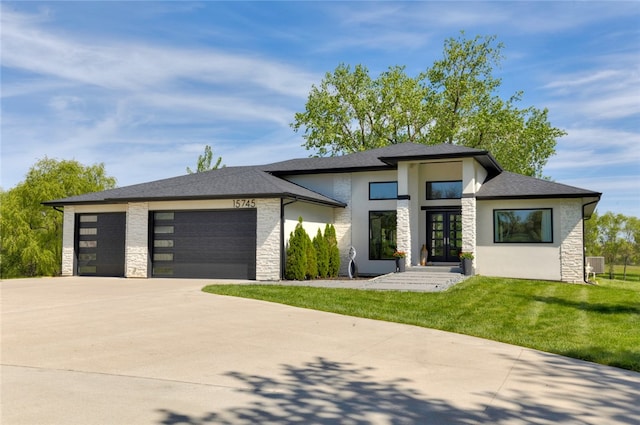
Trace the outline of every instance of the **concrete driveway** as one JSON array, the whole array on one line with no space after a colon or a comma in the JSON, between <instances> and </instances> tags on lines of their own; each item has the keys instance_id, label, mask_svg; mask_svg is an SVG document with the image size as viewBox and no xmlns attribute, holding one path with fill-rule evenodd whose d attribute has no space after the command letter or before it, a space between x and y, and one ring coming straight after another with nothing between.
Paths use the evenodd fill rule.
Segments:
<instances>
[{"instance_id":1,"label":"concrete driveway","mask_svg":"<svg viewBox=\"0 0 640 425\"><path fill-rule=\"evenodd\" d=\"M100 278L55 278L2 281L1 421L3 425L18 424L335 424L636 424L640 414L640 374L476 338L410 326L342 316L257 301L204 294L199 290L208 282L201 280L135 280Z\"/></svg>"}]
</instances>

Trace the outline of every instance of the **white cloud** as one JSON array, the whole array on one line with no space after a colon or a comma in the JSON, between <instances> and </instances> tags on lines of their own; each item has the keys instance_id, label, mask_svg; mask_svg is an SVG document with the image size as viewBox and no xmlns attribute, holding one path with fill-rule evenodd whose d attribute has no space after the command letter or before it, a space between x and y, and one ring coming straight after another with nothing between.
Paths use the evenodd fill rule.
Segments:
<instances>
[{"instance_id":1,"label":"white cloud","mask_svg":"<svg viewBox=\"0 0 640 425\"><path fill-rule=\"evenodd\" d=\"M125 91L152 90L159 85L171 84L182 80L224 85L233 82L242 82L255 88L280 95L304 98L316 76L305 71L276 62L249 55L242 55L207 49L180 49L167 46L144 45L139 43L114 41L104 42L76 41L39 28L36 20L30 20L21 15L2 8L3 66L27 71L78 83Z\"/></svg>"}]
</instances>

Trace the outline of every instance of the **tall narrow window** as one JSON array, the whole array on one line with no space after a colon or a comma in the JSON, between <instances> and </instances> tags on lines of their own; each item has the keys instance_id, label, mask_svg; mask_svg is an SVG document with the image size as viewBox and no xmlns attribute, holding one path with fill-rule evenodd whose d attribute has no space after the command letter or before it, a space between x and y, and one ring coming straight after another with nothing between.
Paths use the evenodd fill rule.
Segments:
<instances>
[{"instance_id":1,"label":"tall narrow window","mask_svg":"<svg viewBox=\"0 0 640 425\"><path fill-rule=\"evenodd\" d=\"M369 214L369 260L381 260L394 259L393 255L397 246L397 235L396 210L392 211L370 211Z\"/></svg>"},{"instance_id":2,"label":"tall narrow window","mask_svg":"<svg viewBox=\"0 0 640 425\"><path fill-rule=\"evenodd\" d=\"M553 234L552 209L548 208L542 209L526 209L494 210L494 243L549 243L553 242Z\"/></svg>"}]
</instances>

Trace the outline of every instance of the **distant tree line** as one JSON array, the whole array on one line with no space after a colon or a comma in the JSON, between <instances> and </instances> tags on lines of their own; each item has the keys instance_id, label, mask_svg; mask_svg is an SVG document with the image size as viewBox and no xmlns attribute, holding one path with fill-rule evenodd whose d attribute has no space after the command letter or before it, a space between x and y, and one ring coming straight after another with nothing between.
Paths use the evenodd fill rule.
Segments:
<instances>
[{"instance_id":1,"label":"distant tree line","mask_svg":"<svg viewBox=\"0 0 640 425\"><path fill-rule=\"evenodd\" d=\"M601 215L594 213L590 219L585 221L585 247L587 256L601 256L605 258L605 263L608 268L609 277L614 278L614 265L624 265L623 278L626 278L627 266L640 264L640 218L607 212Z\"/></svg>"}]
</instances>

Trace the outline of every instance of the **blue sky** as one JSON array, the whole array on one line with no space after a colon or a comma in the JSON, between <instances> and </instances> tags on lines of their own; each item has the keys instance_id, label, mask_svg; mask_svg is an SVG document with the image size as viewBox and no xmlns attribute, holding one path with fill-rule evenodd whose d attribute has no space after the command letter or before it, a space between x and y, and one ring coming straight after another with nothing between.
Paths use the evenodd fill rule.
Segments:
<instances>
[{"instance_id":1,"label":"blue sky","mask_svg":"<svg viewBox=\"0 0 640 425\"><path fill-rule=\"evenodd\" d=\"M116 177L120 186L184 174L187 166L193 168L207 143L226 165L257 165L311 154L302 147L303 138L288 127L296 112L303 111L310 88L341 63L366 65L373 78L392 65L405 65L407 74L415 76L441 58L444 40L464 30L467 36L496 35L504 45L505 61L495 74L503 80L501 95L506 98L519 90L525 91L520 107L550 108L550 122L569 134L558 140L557 153L545 167L545 175L556 181L605 193L597 210L640 216L640 2L114 2L1 2L2 187L6 190L23 180L28 168L41 158L75 159L85 164L104 162L108 173Z\"/></svg>"}]
</instances>

